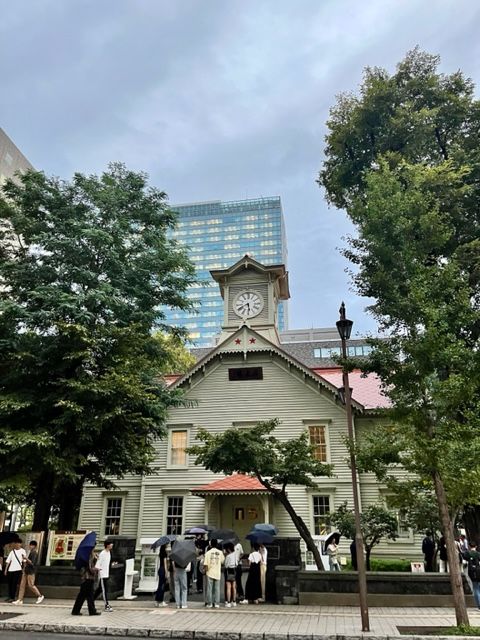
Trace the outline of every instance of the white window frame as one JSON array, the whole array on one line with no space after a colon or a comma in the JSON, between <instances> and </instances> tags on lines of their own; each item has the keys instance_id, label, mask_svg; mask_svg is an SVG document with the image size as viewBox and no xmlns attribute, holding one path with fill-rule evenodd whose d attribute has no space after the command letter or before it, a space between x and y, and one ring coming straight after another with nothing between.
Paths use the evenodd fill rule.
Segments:
<instances>
[{"instance_id":1,"label":"white window frame","mask_svg":"<svg viewBox=\"0 0 480 640\"><path fill-rule=\"evenodd\" d=\"M163 520L163 531L167 533L168 517L168 509L169 499L176 498L181 498L182 500L181 530L180 535L184 533L185 525L186 501L187 494L181 491L177 492L173 492L165 495L164 502L164 507L163 511L164 515Z\"/></svg>"},{"instance_id":2,"label":"white window frame","mask_svg":"<svg viewBox=\"0 0 480 640\"><path fill-rule=\"evenodd\" d=\"M327 513L332 513L334 509L333 504L333 494L328 490L322 490L322 487L319 487L312 491L309 496L310 514L310 521L311 525L310 529L313 536L323 535L315 533L315 524L314 501L314 497L327 497L329 504L329 512Z\"/></svg>"},{"instance_id":3,"label":"white window frame","mask_svg":"<svg viewBox=\"0 0 480 640\"><path fill-rule=\"evenodd\" d=\"M329 424L331 421L330 419L326 420L327 419L312 420L303 420L304 427L308 432L310 443L310 427L324 427L325 438L326 448L326 461L322 464L331 464L330 434Z\"/></svg>"},{"instance_id":4,"label":"white window frame","mask_svg":"<svg viewBox=\"0 0 480 640\"><path fill-rule=\"evenodd\" d=\"M189 456L187 452L185 455L185 464L174 464L172 461L172 446L173 440L172 435L176 432L186 432L186 448L190 447L190 442L191 424L178 424L174 425L168 425L167 453L167 469L187 469L189 466Z\"/></svg>"},{"instance_id":5,"label":"white window frame","mask_svg":"<svg viewBox=\"0 0 480 640\"><path fill-rule=\"evenodd\" d=\"M122 535L124 515L125 511L126 499L126 491L121 493L103 493L103 503L101 525L101 538L105 539L112 535ZM107 511L108 501L113 499L117 499L121 500L120 515L120 520L118 530L118 534L111 534L105 533L106 525Z\"/></svg>"}]
</instances>

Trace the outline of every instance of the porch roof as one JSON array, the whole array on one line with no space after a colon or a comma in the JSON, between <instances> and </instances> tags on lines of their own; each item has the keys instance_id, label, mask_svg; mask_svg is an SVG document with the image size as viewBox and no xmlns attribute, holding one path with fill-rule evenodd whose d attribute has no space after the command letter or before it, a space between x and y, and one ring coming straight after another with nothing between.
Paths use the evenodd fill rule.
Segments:
<instances>
[{"instance_id":1,"label":"porch roof","mask_svg":"<svg viewBox=\"0 0 480 640\"><path fill-rule=\"evenodd\" d=\"M190 489L192 494L201 496L206 495L235 495L258 494L268 494L268 490L261 484L257 478L239 473L216 480L208 484Z\"/></svg>"}]
</instances>

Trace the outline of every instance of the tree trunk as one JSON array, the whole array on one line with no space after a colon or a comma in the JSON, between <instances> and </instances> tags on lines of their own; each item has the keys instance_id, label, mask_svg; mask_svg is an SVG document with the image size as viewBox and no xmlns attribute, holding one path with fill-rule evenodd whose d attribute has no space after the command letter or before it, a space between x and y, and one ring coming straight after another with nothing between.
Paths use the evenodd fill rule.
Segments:
<instances>
[{"instance_id":1,"label":"tree trunk","mask_svg":"<svg viewBox=\"0 0 480 640\"><path fill-rule=\"evenodd\" d=\"M366 570L369 571L371 570L370 563L370 558L372 549L367 546L365 547L366 561Z\"/></svg>"},{"instance_id":2,"label":"tree trunk","mask_svg":"<svg viewBox=\"0 0 480 640\"><path fill-rule=\"evenodd\" d=\"M308 549L312 554L315 560L315 562L319 571L324 571L323 563L318 549L306 524L300 516L295 511L284 491L278 491L273 494L280 502L284 507L291 518L301 537L304 541Z\"/></svg>"},{"instance_id":3,"label":"tree trunk","mask_svg":"<svg viewBox=\"0 0 480 640\"><path fill-rule=\"evenodd\" d=\"M455 611L457 626L464 625L469 625L469 620L465 600L462 577L458 557L458 551L455 544L453 523L450 516L445 489L442 480L438 471L433 471L432 476L436 494L443 534L445 538L451 586Z\"/></svg>"},{"instance_id":4,"label":"tree trunk","mask_svg":"<svg viewBox=\"0 0 480 640\"><path fill-rule=\"evenodd\" d=\"M75 484L63 484L58 488L57 497L59 507L58 526L58 530L75 530L77 527L79 509L82 496L82 481Z\"/></svg>"},{"instance_id":5,"label":"tree trunk","mask_svg":"<svg viewBox=\"0 0 480 640\"><path fill-rule=\"evenodd\" d=\"M480 505L465 505L463 512L463 523L466 530L467 538L468 541L478 541L480 538Z\"/></svg>"},{"instance_id":6,"label":"tree trunk","mask_svg":"<svg viewBox=\"0 0 480 640\"><path fill-rule=\"evenodd\" d=\"M36 484L35 498L34 515L32 526L32 531L48 531L51 512L53 501L53 477L49 474L42 474L39 478Z\"/></svg>"}]
</instances>

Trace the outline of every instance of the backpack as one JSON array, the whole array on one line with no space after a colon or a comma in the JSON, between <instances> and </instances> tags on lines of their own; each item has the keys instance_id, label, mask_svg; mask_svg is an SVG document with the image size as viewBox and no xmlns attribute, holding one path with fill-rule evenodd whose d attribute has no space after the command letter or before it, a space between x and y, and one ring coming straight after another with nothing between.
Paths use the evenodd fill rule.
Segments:
<instances>
[{"instance_id":1,"label":"backpack","mask_svg":"<svg viewBox=\"0 0 480 640\"><path fill-rule=\"evenodd\" d=\"M468 575L470 579L474 582L480 582L480 556L477 554L474 555L470 554L468 558Z\"/></svg>"}]
</instances>

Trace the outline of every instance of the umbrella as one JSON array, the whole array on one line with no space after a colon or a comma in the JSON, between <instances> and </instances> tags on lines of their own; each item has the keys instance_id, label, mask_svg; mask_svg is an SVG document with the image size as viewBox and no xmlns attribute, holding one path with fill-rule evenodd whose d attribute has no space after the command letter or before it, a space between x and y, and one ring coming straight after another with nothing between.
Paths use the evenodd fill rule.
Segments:
<instances>
[{"instance_id":1,"label":"umbrella","mask_svg":"<svg viewBox=\"0 0 480 640\"><path fill-rule=\"evenodd\" d=\"M323 543L324 553L326 553L327 548L332 541L332 540L336 540L335 541L338 546L340 538L341 537L339 532L338 531L334 531L326 537Z\"/></svg>"},{"instance_id":2,"label":"umbrella","mask_svg":"<svg viewBox=\"0 0 480 640\"><path fill-rule=\"evenodd\" d=\"M174 544L171 552L169 557L179 566L185 568L188 564L196 559L196 550L195 545L193 540L179 540L177 539Z\"/></svg>"},{"instance_id":3,"label":"umbrella","mask_svg":"<svg viewBox=\"0 0 480 640\"><path fill-rule=\"evenodd\" d=\"M74 562L77 569L81 569L83 567L88 566L89 558L92 551L95 548L97 536L96 532L92 531L92 532L87 533L80 543L77 549Z\"/></svg>"},{"instance_id":4,"label":"umbrella","mask_svg":"<svg viewBox=\"0 0 480 640\"><path fill-rule=\"evenodd\" d=\"M214 530L212 529L216 528L211 525L205 524L199 524L194 526L197 528L203 529L208 532Z\"/></svg>"},{"instance_id":5,"label":"umbrella","mask_svg":"<svg viewBox=\"0 0 480 640\"><path fill-rule=\"evenodd\" d=\"M261 531L252 531L246 535L246 539L250 540L252 543L265 544L270 544L274 542L274 537L268 533Z\"/></svg>"},{"instance_id":6,"label":"umbrella","mask_svg":"<svg viewBox=\"0 0 480 640\"><path fill-rule=\"evenodd\" d=\"M14 542L21 542L21 540L17 532L7 531L3 532L0 532L0 547L10 544Z\"/></svg>"},{"instance_id":7,"label":"umbrella","mask_svg":"<svg viewBox=\"0 0 480 640\"><path fill-rule=\"evenodd\" d=\"M260 524L255 524L252 530L253 531L259 531L270 534L271 535L276 535L278 534L278 530L276 526L272 524L266 523L258 523Z\"/></svg>"},{"instance_id":8,"label":"umbrella","mask_svg":"<svg viewBox=\"0 0 480 640\"><path fill-rule=\"evenodd\" d=\"M231 529L214 529L208 532L208 537L211 541L212 539L219 540L225 542L229 541L237 543L239 539L236 533Z\"/></svg>"},{"instance_id":9,"label":"umbrella","mask_svg":"<svg viewBox=\"0 0 480 640\"><path fill-rule=\"evenodd\" d=\"M193 527L187 530L186 530L184 534L186 535L197 534L203 534L207 533L207 530L203 528L199 527Z\"/></svg>"},{"instance_id":10,"label":"umbrella","mask_svg":"<svg viewBox=\"0 0 480 640\"><path fill-rule=\"evenodd\" d=\"M156 550L156 548L170 543L176 540L176 536L174 535L163 535L152 544L151 547L152 550Z\"/></svg>"}]
</instances>

